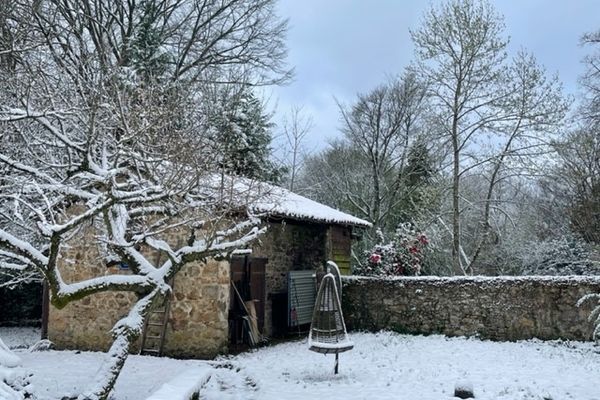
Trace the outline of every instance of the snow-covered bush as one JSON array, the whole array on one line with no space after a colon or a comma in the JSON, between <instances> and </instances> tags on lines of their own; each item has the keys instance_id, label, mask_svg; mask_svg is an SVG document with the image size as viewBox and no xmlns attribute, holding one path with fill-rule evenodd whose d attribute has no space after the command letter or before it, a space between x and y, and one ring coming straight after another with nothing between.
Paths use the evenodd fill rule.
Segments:
<instances>
[{"instance_id":1,"label":"snow-covered bush","mask_svg":"<svg viewBox=\"0 0 600 400\"><path fill-rule=\"evenodd\" d=\"M592 247L577 235L567 232L541 240L533 234L529 235L522 232L516 232L511 235L507 235L479 260L485 269L499 275L600 275L600 264L597 260Z\"/></svg>"},{"instance_id":2,"label":"snow-covered bush","mask_svg":"<svg viewBox=\"0 0 600 400\"><path fill-rule=\"evenodd\" d=\"M555 238L538 242L528 243L529 245L522 247L516 255L520 260L523 275L600 275L600 266L592 261L589 247L583 240L572 234L566 234Z\"/></svg>"},{"instance_id":3,"label":"snow-covered bush","mask_svg":"<svg viewBox=\"0 0 600 400\"><path fill-rule=\"evenodd\" d=\"M0 399L5 400L21 400L31 397L27 389L29 383L28 376L24 370L20 366L21 362L19 357L12 353L0 338Z\"/></svg>"},{"instance_id":4,"label":"snow-covered bush","mask_svg":"<svg viewBox=\"0 0 600 400\"><path fill-rule=\"evenodd\" d=\"M412 276L421 274L425 253L429 240L425 234L421 232L417 232L410 223L404 223L399 225L391 240L387 241L381 231L377 232L379 243L374 246L370 251L366 251L364 255L365 261L363 264L355 268L354 273L358 275L375 276L392 276L403 275Z\"/></svg>"},{"instance_id":5,"label":"snow-covered bush","mask_svg":"<svg viewBox=\"0 0 600 400\"><path fill-rule=\"evenodd\" d=\"M581 307L585 303L592 301L596 301L596 305L590 314L588 318L589 321L593 321L595 328L593 332L593 338L598 341L600 338L600 293L591 293L586 295L579 299L577 303L577 307Z\"/></svg>"}]
</instances>

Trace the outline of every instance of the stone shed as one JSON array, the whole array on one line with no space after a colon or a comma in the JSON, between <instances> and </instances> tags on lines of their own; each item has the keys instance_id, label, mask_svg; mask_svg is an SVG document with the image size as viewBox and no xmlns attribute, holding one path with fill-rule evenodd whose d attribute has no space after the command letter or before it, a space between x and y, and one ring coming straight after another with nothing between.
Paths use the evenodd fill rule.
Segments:
<instances>
[{"instance_id":1,"label":"stone shed","mask_svg":"<svg viewBox=\"0 0 600 400\"><path fill-rule=\"evenodd\" d=\"M244 336L243 318L240 311L250 300L257 316L259 330L266 337L284 333L292 327L295 314L289 303L289 280L294 271L314 271L322 267L327 260L335 260L344 274L350 274L350 261L351 243L370 223L275 186L269 200L252 204L255 211L261 211L269 230L252 245L251 251L226 261L209 260L203 265L192 263L185 266L174 278L172 296L164 307L151 314L143 335L136 349L148 349L153 341L160 341L160 355L185 358L210 358L229 351L232 345L239 344ZM106 351L111 342L110 330L116 321L126 313L135 295L130 293L99 293L72 303L60 310L50 306L47 321L48 336L59 348ZM118 266L107 266L99 261L97 245L90 241L84 241L70 250L74 262L61 265L63 279L70 282L105 274L129 274L128 270Z\"/></svg>"}]
</instances>

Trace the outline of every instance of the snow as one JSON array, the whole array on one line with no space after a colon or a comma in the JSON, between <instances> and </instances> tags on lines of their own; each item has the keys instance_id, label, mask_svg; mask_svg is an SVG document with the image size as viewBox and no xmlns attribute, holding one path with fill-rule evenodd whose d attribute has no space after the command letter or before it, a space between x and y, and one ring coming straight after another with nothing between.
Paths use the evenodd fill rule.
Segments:
<instances>
[{"instance_id":1,"label":"snow","mask_svg":"<svg viewBox=\"0 0 600 400\"><path fill-rule=\"evenodd\" d=\"M40 340L41 336L40 328L34 327L0 327L0 339L11 349L24 348L28 348Z\"/></svg>"},{"instance_id":2,"label":"snow","mask_svg":"<svg viewBox=\"0 0 600 400\"><path fill-rule=\"evenodd\" d=\"M19 351L24 367L35 374L30 379L37 400L55 400L67 395L75 396L88 390L94 383L95 375L105 356L102 352L49 351L32 353L23 351ZM114 390L114 396L116 400L144 400L160 389L163 384L185 373L191 369L209 371L212 367L205 362L192 360L174 360L174 359L132 355L127 360ZM206 376L207 372L203 372L199 378ZM178 400L175 396L172 400Z\"/></svg>"},{"instance_id":3,"label":"snow","mask_svg":"<svg viewBox=\"0 0 600 400\"><path fill-rule=\"evenodd\" d=\"M597 385L597 372L600 368L600 348L593 343L550 341L496 342L438 336L412 336L386 332L374 333L352 333L355 349L340 355L340 374L333 375L334 357L308 351L306 339L277 345L234 356L223 357L213 362L137 356L130 356L118 381L114 395L116 400L168 399L177 400L199 388L201 398L206 400L253 399L267 400L319 398L451 400L457 383L469 382L479 400L540 400L547 398L558 400L600 400ZM18 350L23 366L34 373L30 381L39 400L55 399L69 393L78 394L89 386L103 357L103 353L63 351L31 352Z\"/></svg>"},{"instance_id":4,"label":"snow","mask_svg":"<svg viewBox=\"0 0 600 400\"><path fill-rule=\"evenodd\" d=\"M28 255L31 259L35 259L39 264L46 265L48 262L48 258L41 253L41 252L34 248L31 244L19 239L0 228L0 242L5 243L11 248L17 249L17 252L20 251Z\"/></svg>"},{"instance_id":5,"label":"snow","mask_svg":"<svg viewBox=\"0 0 600 400\"><path fill-rule=\"evenodd\" d=\"M278 216L302 220L308 220L316 222L334 223L366 227L371 227L370 223L364 220L312 200L283 188L270 185L272 189L270 194L264 197L258 198L252 205L256 211Z\"/></svg>"},{"instance_id":6,"label":"snow","mask_svg":"<svg viewBox=\"0 0 600 400\"><path fill-rule=\"evenodd\" d=\"M4 367L13 368L19 366L21 362L20 358L14 354L4 342L0 339L0 367Z\"/></svg>"},{"instance_id":7,"label":"snow","mask_svg":"<svg viewBox=\"0 0 600 400\"><path fill-rule=\"evenodd\" d=\"M579 275L563 276L531 275L523 276L426 276L389 276L379 277L352 275L350 276L342 276L342 280L356 282L377 281L412 282L423 282L436 285L444 285L450 283L469 284L499 284L506 281L515 282L548 283L579 284L596 284L600 283L600 276L577 276Z\"/></svg>"},{"instance_id":8,"label":"snow","mask_svg":"<svg viewBox=\"0 0 600 400\"><path fill-rule=\"evenodd\" d=\"M27 373L24 369L19 367L22 365L21 358L12 352L0 337L0 399L5 400L23 400L25 396L24 393L26 391L25 386L28 386Z\"/></svg>"},{"instance_id":9,"label":"snow","mask_svg":"<svg viewBox=\"0 0 600 400\"><path fill-rule=\"evenodd\" d=\"M264 213L270 216L290 219L323 223L330 223L363 227L371 227L372 223L317 202L278 186L263 182L259 182L244 178L227 176L223 177L213 177L214 191L218 193L224 185L227 191L234 194L233 198L239 201L243 201L243 205L256 213Z\"/></svg>"},{"instance_id":10,"label":"snow","mask_svg":"<svg viewBox=\"0 0 600 400\"><path fill-rule=\"evenodd\" d=\"M203 399L211 400L236 398L273 400L282 398L282 392L287 400L312 398L395 399L443 400L452 398L456 382L470 382L479 400L541 400L545 397L555 399L600 400L597 390L597 372L600 365L599 349L591 343L526 341L513 343L482 341L477 339L451 338L440 336L411 336L382 332L377 334L356 333L351 336L355 344L354 350L340 355L340 375L333 375L334 358L307 351L305 341L284 344L237 356L228 360L239 369L238 375L247 375L256 387L244 385L221 390L202 391Z\"/></svg>"},{"instance_id":11,"label":"snow","mask_svg":"<svg viewBox=\"0 0 600 400\"><path fill-rule=\"evenodd\" d=\"M332 350L331 353L335 353L333 350L342 350L346 351L348 348L352 348L354 345L352 341L348 338L342 341L333 343L328 343L316 341L309 337L308 342L308 348L314 347L312 346L327 350Z\"/></svg>"},{"instance_id":12,"label":"snow","mask_svg":"<svg viewBox=\"0 0 600 400\"><path fill-rule=\"evenodd\" d=\"M159 390L149 397L146 400L189 400L193 394L198 393L202 387L204 387L211 377L211 368L206 366L202 368L191 368L180 374L170 381L162 385Z\"/></svg>"}]
</instances>

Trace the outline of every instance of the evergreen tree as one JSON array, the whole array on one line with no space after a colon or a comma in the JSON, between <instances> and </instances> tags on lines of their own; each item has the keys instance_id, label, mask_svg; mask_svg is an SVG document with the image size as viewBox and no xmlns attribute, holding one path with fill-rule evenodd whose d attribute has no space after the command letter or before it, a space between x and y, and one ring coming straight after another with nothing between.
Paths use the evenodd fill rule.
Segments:
<instances>
[{"instance_id":1,"label":"evergreen tree","mask_svg":"<svg viewBox=\"0 0 600 400\"><path fill-rule=\"evenodd\" d=\"M439 208L439 190L435 188L432 181L436 171L433 158L424 137L418 137L416 141L411 145L408 151L407 160L406 164L402 170L403 177L402 182L405 187L405 199L398 206L398 212L401 222L417 223L421 218L424 211L430 212Z\"/></svg>"},{"instance_id":2,"label":"evergreen tree","mask_svg":"<svg viewBox=\"0 0 600 400\"><path fill-rule=\"evenodd\" d=\"M431 155L424 138L420 136L409 149L407 159L407 164L405 168L406 181L407 185L413 187L428 183L432 177L434 172L433 161Z\"/></svg>"},{"instance_id":3,"label":"evergreen tree","mask_svg":"<svg viewBox=\"0 0 600 400\"><path fill-rule=\"evenodd\" d=\"M165 74L169 60L169 55L161 49L164 38L160 30L156 26L157 19L161 17L162 10L161 6L157 5L155 0L145 0L141 8L143 12L140 17L140 21L131 48L130 57L130 61L135 70L142 82L158 81Z\"/></svg>"},{"instance_id":4,"label":"evergreen tree","mask_svg":"<svg viewBox=\"0 0 600 400\"><path fill-rule=\"evenodd\" d=\"M270 158L272 137L271 130L274 125L270 120L270 116L265 112L263 105L250 90L244 89L233 96L222 93L217 103L212 105L213 109L209 121L214 150L221 154L221 167L225 172L250 178L271 182L278 183L284 172L282 168L277 166Z\"/></svg>"}]
</instances>

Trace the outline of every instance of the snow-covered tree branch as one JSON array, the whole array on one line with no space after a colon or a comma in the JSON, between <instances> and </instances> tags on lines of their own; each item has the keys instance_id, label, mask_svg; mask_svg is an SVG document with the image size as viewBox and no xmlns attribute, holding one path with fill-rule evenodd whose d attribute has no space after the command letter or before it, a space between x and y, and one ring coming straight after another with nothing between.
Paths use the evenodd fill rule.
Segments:
<instances>
[{"instance_id":1,"label":"snow-covered tree branch","mask_svg":"<svg viewBox=\"0 0 600 400\"><path fill-rule=\"evenodd\" d=\"M47 281L53 306L59 307L95 293L114 291L134 292L139 298L127 316L113 327L114 343L94 388L82 398L99 399L107 398L125 360L131 343L139 334L148 311L171 291L168 282L185 264L214 257L227 257L234 249L245 248L263 232L259 218L247 213L245 205L253 196L226 189L228 176L220 174L218 154L208 151L208 93L221 83L248 87L285 81L291 73L285 66L286 49L283 43L287 23L276 16L273 0L258 1L236 0L226 2L157 0L144 2L58 0L43 1L15 0L7 29L28 34L21 42L0 42L0 77L4 83L0 98L0 272L13 274L13 283L33 274ZM108 274L75 281L64 279L61 271L67 263L74 263L65 249L89 240L100 248L106 266L116 262L129 266L130 274ZM159 253L166 258L158 264L153 255ZM175 234L180 240L170 240Z\"/></svg>"}]
</instances>

